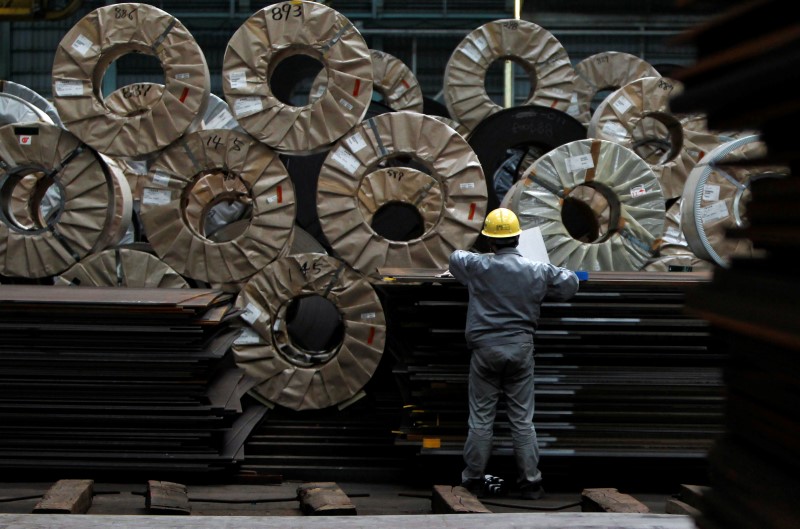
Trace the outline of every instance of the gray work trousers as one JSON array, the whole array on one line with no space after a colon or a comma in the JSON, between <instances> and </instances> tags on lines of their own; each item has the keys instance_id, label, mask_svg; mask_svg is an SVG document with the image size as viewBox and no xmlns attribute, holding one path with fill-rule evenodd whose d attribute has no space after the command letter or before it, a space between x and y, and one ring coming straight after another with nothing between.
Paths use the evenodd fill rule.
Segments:
<instances>
[{"instance_id":1,"label":"gray work trousers","mask_svg":"<svg viewBox=\"0 0 800 529\"><path fill-rule=\"evenodd\" d=\"M473 349L470 362L469 383L469 430L463 454L466 467L462 473L462 480L483 479L492 448L493 427L500 395L505 393L507 414L511 425L513 448L519 473L517 482L521 485L538 483L543 479L538 469L539 449L533 419L535 399L534 394L534 348L532 343L514 343Z\"/></svg>"}]
</instances>

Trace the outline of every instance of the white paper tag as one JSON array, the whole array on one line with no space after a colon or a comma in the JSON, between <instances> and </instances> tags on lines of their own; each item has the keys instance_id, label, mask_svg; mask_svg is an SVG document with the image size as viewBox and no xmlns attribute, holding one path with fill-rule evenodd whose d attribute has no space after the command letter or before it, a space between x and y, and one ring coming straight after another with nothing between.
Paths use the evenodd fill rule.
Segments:
<instances>
[{"instance_id":1,"label":"white paper tag","mask_svg":"<svg viewBox=\"0 0 800 529\"><path fill-rule=\"evenodd\" d=\"M178 80L183 80L188 79L192 76L191 75L190 73L179 73L175 75L175 79Z\"/></svg>"},{"instance_id":2,"label":"white paper tag","mask_svg":"<svg viewBox=\"0 0 800 529\"><path fill-rule=\"evenodd\" d=\"M246 88L247 84L246 70L242 69L239 70L235 70L229 73L228 77L230 86L231 89L235 89Z\"/></svg>"},{"instance_id":3,"label":"white paper tag","mask_svg":"<svg viewBox=\"0 0 800 529\"><path fill-rule=\"evenodd\" d=\"M267 201L270 205L278 200L278 198L277 194L275 194L267 197Z\"/></svg>"},{"instance_id":4,"label":"white paper tag","mask_svg":"<svg viewBox=\"0 0 800 529\"><path fill-rule=\"evenodd\" d=\"M572 104L568 107L567 112L568 114L574 117L578 115L579 113L579 106L576 104Z\"/></svg>"},{"instance_id":5,"label":"white paper tag","mask_svg":"<svg viewBox=\"0 0 800 529\"><path fill-rule=\"evenodd\" d=\"M486 49L487 45L487 42L484 37L480 36L478 36L475 40L475 45L476 45L478 49L482 51Z\"/></svg>"},{"instance_id":6,"label":"white paper tag","mask_svg":"<svg viewBox=\"0 0 800 529\"><path fill-rule=\"evenodd\" d=\"M332 158L348 172L352 175L360 166L360 162L350 153L346 150L340 147L334 153Z\"/></svg>"},{"instance_id":7,"label":"white paper tag","mask_svg":"<svg viewBox=\"0 0 800 529\"><path fill-rule=\"evenodd\" d=\"M142 203L148 205L165 205L170 203L172 198L172 192L169 190L149 188L143 189Z\"/></svg>"},{"instance_id":8,"label":"white paper tag","mask_svg":"<svg viewBox=\"0 0 800 529\"><path fill-rule=\"evenodd\" d=\"M82 34L80 34L73 43L71 47L76 51L82 56L85 56L86 54L93 45L92 41L88 38Z\"/></svg>"},{"instance_id":9,"label":"white paper tag","mask_svg":"<svg viewBox=\"0 0 800 529\"><path fill-rule=\"evenodd\" d=\"M718 201L707 207L700 209L701 218L704 224L707 222L711 222L728 217L729 213L726 203L723 201Z\"/></svg>"},{"instance_id":10,"label":"white paper tag","mask_svg":"<svg viewBox=\"0 0 800 529\"><path fill-rule=\"evenodd\" d=\"M358 152L367 146L367 144L363 137L360 133L356 132L344 141L353 153L357 153Z\"/></svg>"},{"instance_id":11,"label":"white paper tag","mask_svg":"<svg viewBox=\"0 0 800 529\"><path fill-rule=\"evenodd\" d=\"M342 98L338 101L340 105L348 110L352 110L353 106L350 102L343 98Z\"/></svg>"},{"instance_id":12,"label":"white paper tag","mask_svg":"<svg viewBox=\"0 0 800 529\"><path fill-rule=\"evenodd\" d=\"M168 187L171 180L170 176L165 173L160 171L156 171L152 179L153 183L164 187Z\"/></svg>"},{"instance_id":13,"label":"white paper tag","mask_svg":"<svg viewBox=\"0 0 800 529\"><path fill-rule=\"evenodd\" d=\"M628 137L628 133L626 129L620 124L614 121L608 121L603 125L602 132L606 134L620 139L625 139Z\"/></svg>"},{"instance_id":14,"label":"white paper tag","mask_svg":"<svg viewBox=\"0 0 800 529\"><path fill-rule=\"evenodd\" d=\"M245 97L236 100L234 104L234 112L237 118L243 117L260 112L263 108L262 98L258 97Z\"/></svg>"},{"instance_id":15,"label":"white paper tag","mask_svg":"<svg viewBox=\"0 0 800 529\"><path fill-rule=\"evenodd\" d=\"M19 138L19 144L22 145L27 146L32 144L33 137L30 135L20 135Z\"/></svg>"},{"instance_id":16,"label":"white paper tag","mask_svg":"<svg viewBox=\"0 0 800 529\"><path fill-rule=\"evenodd\" d=\"M720 186L711 184L705 184L703 188L703 194L702 199L709 202L718 201L720 196Z\"/></svg>"},{"instance_id":17,"label":"white paper tag","mask_svg":"<svg viewBox=\"0 0 800 529\"><path fill-rule=\"evenodd\" d=\"M84 89L83 82L79 80L57 80L55 83L55 89L56 95L60 97L83 96L84 94Z\"/></svg>"},{"instance_id":18,"label":"white paper tag","mask_svg":"<svg viewBox=\"0 0 800 529\"><path fill-rule=\"evenodd\" d=\"M261 315L261 311L256 306L251 303L248 303L240 317L251 325L254 324Z\"/></svg>"},{"instance_id":19,"label":"white paper tag","mask_svg":"<svg viewBox=\"0 0 800 529\"><path fill-rule=\"evenodd\" d=\"M475 184L474 182L471 182L467 183L462 183L459 185L460 189L473 189L475 188Z\"/></svg>"},{"instance_id":20,"label":"white paper tag","mask_svg":"<svg viewBox=\"0 0 800 529\"><path fill-rule=\"evenodd\" d=\"M401 81L401 82L393 92L392 95L395 99L399 98L404 94L405 94L408 89L408 85L407 87L405 81Z\"/></svg>"},{"instance_id":21,"label":"white paper tag","mask_svg":"<svg viewBox=\"0 0 800 529\"><path fill-rule=\"evenodd\" d=\"M474 62L479 62L482 56L478 50L471 44L467 43L461 48L462 52L470 58Z\"/></svg>"},{"instance_id":22,"label":"white paper tag","mask_svg":"<svg viewBox=\"0 0 800 529\"><path fill-rule=\"evenodd\" d=\"M376 317L376 313L374 312L366 312L368 313L363 313L361 314L361 318L362 320L375 319Z\"/></svg>"},{"instance_id":23,"label":"white paper tag","mask_svg":"<svg viewBox=\"0 0 800 529\"><path fill-rule=\"evenodd\" d=\"M647 193L645 186L640 184L640 185L634 187L630 189L630 196L632 197L636 197L644 195Z\"/></svg>"},{"instance_id":24,"label":"white paper tag","mask_svg":"<svg viewBox=\"0 0 800 529\"><path fill-rule=\"evenodd\" d=\"M629 110L633 105L631 101L623 96L619 96L614 102L613 100L612 106L617 110L619 114L623 114Z\"/></svg>"},{"instance_id":25,"label":"white paper tag","mask_svg":"<svg viewBox=\"0 0 800 529\"><path fill-rule=\"evenodd\" d=\"M230 123L235 122L233 115L225 109L223 109L218 113L210 120L205 125L206 129L222 129L233 128Z\"/></svg>"},{"instance_id":26,"label":"white paper tag","mask_svg":"<svg viewBox=\"0 0 800 529\"><path fill-rule=\"evenodd\" d=\"M678 240L682 239L682 231L674 226L667 227L665 234L665 239Z\"/></svg>"},{"instance_id":27,"label":"white paper tag","mask_svg":"<svg viewBox=\"0 0 800 529\"><path fill-rule=\"evenodd\" d=\"M590 169L594 167L593 160L591 154L581 154L583 155L573 156L565 159L566 170L571 173L575 173L579 171L584 170Z\"/></svg>"},{"instance_id":28,"label":"white paper tag","mask_svg":"<svg viewBox=\"0 0 800 529\"><path fill-rule=\"evenodd\" d=\"M235 345L249 345L258 344L261 342L261 338L257 332L251 328L245 327L240 335L236 339L234 342Z\"/></svg>"},{"instance_id":29,"label":"white paper tag","mask_svg":"<svg viewBox=\"0 0 800 529\"><path fill-rule=\"evenodd\" d=\"M143 160L132 160L127 162L128 165L132 171L136 174L141 176L148 174L148 169L147 162Z\"/></svg>"},{"instance_id":30,"label":"white paper tag","mask_svg":"<svg viewBox=\"0 0 800 529\"><path fill-rule=\"evenodd\" d=\"M326 86L323 84L318 86L316 93L315 92L314 97L317 99L321 98L324 94L326 90Z\"/></svg>"}]
</instances>

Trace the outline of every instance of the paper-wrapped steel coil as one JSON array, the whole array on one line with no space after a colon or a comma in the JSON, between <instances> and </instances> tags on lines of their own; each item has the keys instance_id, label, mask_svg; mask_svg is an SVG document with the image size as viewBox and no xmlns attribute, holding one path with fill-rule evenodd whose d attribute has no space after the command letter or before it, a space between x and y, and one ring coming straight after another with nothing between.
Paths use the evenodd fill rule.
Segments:
<instances>
[{"instance_id":1,"label":"paper-wrapped steel coil","mask_svg":"<svg viewBox=\"0 0 800 529\"><path fill-rule=\"evenodd\" d=\"M721 139L716 134L696 130L692 127L685 127L681 117L672 113L669 104L670 100L684 89L682 83L666 77L646 77L631 82L615 91L602 101L592 116L588 130L589 137L612 141L633 150L647 162L658 176L665 198L670 199L680 197L689 173L697 162L710 150L721 143Z\"/></svg>"},{"instance_id":2,"label":"paper-wrapped steel coil","mask_svg":"<svg viewBox=\"0 0 800 529\"><path fill-rule=\"evenodd\" d=\"M2 105L2 95L11 95L33 106L40 111L45 113L49 119L18 119L14 122L41 121L55 124L63 128L63 125L56 109L50 102L38 93L24 85L16 83L10 81L0 80L0 105ZM4 119L4 110L0 107L0 126L13 122Z\"/></svg>"},{"instance_id":3,"label":"paper-wrapped steel coil","mask_svg":"<svg viewBox=\"0 0 800 529\"><path fill-rule=\"evenodd\" d=\"M477 157L462 136L436 118L414 112L402 111L380 115L363 122L335 145L330 151L320 171L317 194L317 211L324 234L338 256L372 279L378 278L378 269L384 266L401 267L446 268L452 250L469 248L478 237L486 212L486 182ZM378 234L370 224L369 212L389 202L400 202L414 206L428 218L424 232L412 240L390 240ZM387 169L381 164L408 157L413 163ZM402 185L406 168L418 187L408 189ZM382 204L366 197L369 192L374 199L376 186L384 187L380 193ZM425 168L422 176L415 164ZM399 193L390 198L391 191ZM432 200L430 208L424 203Z\"/></svg>"},{"instance_id":4,"label":"paper-wrapped steel coil","mask_svg":"<svg viewBox=\"0 0 800 529\"><path fill-rule=\"evenodd\" d=\"M113 248L89 255L55 278L55 284L61 284L77 286L90 286L144 288L190 288L189 282L155 255L144 251L126 248Z\"/></svg>"},{"instance_id":5,"label":"paper-wrapped steel coil","mask_svg":"<svg viewBox=\"0 0 800 529\"><path fill-rule=\"evenodd\" d=\"M574 86L573 101L566 112L588 127L592 116L592 103L598 93L608 90L616 90L635 80L645 77L660 77L661 75L651 64L635 55L623 52L611 51L605 51L589 56L578 62L575 66L576 77Z\"/></svg>"},{"instance_id":6,"label":"paper-wrapped steel coil","mask_svg":"<svg viewBox=\"0 0 800 529\"><path fill-rule=\"evenodd\" d=\"M689 271L712 270L714 262L696 256L690 247L683 232L681 218L681 199L677 199L666 211L664 233L657 251L657 255L648 261L642 270L659 272L674 271Z\"/></svg>"},{"instance_id":7,"label":"paper-wrapped steel coil","mask_svg":"<svg viewBox=\"0 0 800 529\"><path fill-rule=\"evenodd\" d=\"M54 125L41 123L27 123L0 127L0 156L5 166L0 173L0 274L15 277L42 278L62 273L91 252L102 250L103 242L110 240L109 225L114 219L123 216L116 201L124 196L124 191L115 186L109 179L105 162L93 149L85 145L74 135ZM32 173L48 179L58 186L62 203L58 213L45 224L27 228L16 222L9 208L8 199L18 181Z\"/></svg>"},{"instance_id":8,"label":"paper-wrapped steel coil","mask_svg":"<svg viewBox=\"0 0 800 529\"><path fill-rule=\"evenodd\" d=\"M202 50L191 34L179 20L159 8L144 3L121 3L97 8L78 21L62 39L55 53L52 74L54 104L66 127L87 144L107 155L134 157L146 155L165 148L184 134L198 116L202 116L208 102L210 83L209 70ZM123 55L134 52L152 55L158 59L164 71L165 87L160 99L142 113L130 116L115 113L105 105L101 93L101 85L104 73L109 64Z\"/></svg>"},{"instance_id":9,"label":"paper-wrapped steel coil","mask_svg":"<svg viewBox=\"0 0 800 529\"><path fill-rule=\"evenodd\" d=\"M416 77L408 66L395 56L380 50L370 49L373 69L373 89L382 95L384 104L396 111L408 110L423 113L423 94ZM327 75L326 70L321 70L312 83L309 96L311 101L318 99L326 91Z\"/></svg>"},{"instance_id":10,"label":"paper-wrapped steel coil","mask_svg":"<svg viewBox=\"0 0 800 529\"><path fill-rule=\"evenodd\" d=\"M291 153L309 153L331 145L362 120L367 111L372 95L372 66L368 47L363 37L347 18L335 10L320 3L302 0L292 0L269 5L254 13L236 31L228 42L223 61L223 86L224 96L240 125L254 137L277 151ZM328 82L325 92L319 99L305 106L291 106L276 98L270 86L270 77L280 61L295 55L307 55L321 62L326 69Z\"/></svg>"},{"instance_id":11,"label":"paper-wrapped steel coil","mask_svg":"<svg viewBox=\"0 0 800 529\"><path fill-rule=\"evenodd\" d=\"M583 139L560 146L536 160L510 192L504 202L517 213L522 229L539 227L551 262L575 270L610 271L639 271L653 255L664 229L665 219L665 203L657 177L650 167L634 151L615 143L603 140ZM587 205L594 216L608 215L604 220L609 229L597 240L584 241L574 238L567 228L563 214L566 201L579 189L587 187L604 197L609 207L609 213L591 203Z\"/></svg>"},{"instance_id":12,"label":"paper-wrapped steel coil","mask_svg":"<svg viewBox=\"0 0 800 529\"><path fill-rule=\"evenodd\" d=\"M470 131L465 127L455 120L445 116L431 115L436 119L446 124L455 130L465 138L468 138Z\"/></svg>"},{"instance_id":13,"label":"paper-wrapped steel coil","mask_svg":"<svg viewBox=\"0 0 800 529\"><path fill-rule=\"evenodd\" d=\"M733 257L750 257L759 253L748 239L726 237L727 230L734 228L741 228L747 225L747 204L750 200L750 183L757 178L786 176L790 171L788 167L748 163L737 166L735 162L758 160L766 155L766 146L758 135L751 135L721 145L707 154L692 170L689 175L681 201L681 212L683 232L690 247L695 254L720 266L728 266Z\"/></svg>"},{"instance_id":14,"label":"paper-wrapped steel coil","mask_svg":"<svg viewBox=\"0 0 800 529\"><path fill-rule=\"evenodd\" d=\"M505 176L500 172L507 170L508 159L516 152L526 156L530 153L542 155L561 145L586 138L586 129L579 121L562 111L535 105L500 110L484 119L468 136L468 142L479 159L487 182L489 210L496 208L502 200L511 185L518 180L524 171L521 167L513 167L513 174Z\"/></svg>"},{"instance_id":15,"label":"paper-wrapped steel coil","mask_svg":"<svg viewBox=\"0 0 800 529\"><path fill-rule=\"evenodd\" d=\"M158 256L182 275L210 283L230 283L244 281L280 255L289 241L295 217L295 201L292 183L284 166L273 150L246 134L231 130L212 129L189 134L163 151L150 165L150 182L143 192L141 204L141 218L148 239ZM208 213L216 205L224 201L244 203L253 209L249 224L237 238L217 243L207 237L204 227Z\"/></svg>"},{"instance_id":16,"label":"paper-wrapped steel coil","mask_svg":"<svg viewBox=\"0 0 800 529\"><path fill-rule=\"evenodd\" d=\"M383 353L386 336L386 323L380 300L369 282L342 262L331 256L311 253L289 256L276 260L254 275L246 284L236 300L236 308L243 311L241 317L246 324L245 331L232 347L236 363L259 381L253 391L268 401L295 410L322 409L344 402L358 394L376 371ZM335 306L344 328L340 343L318 350L309 350L294 341L287 330L287 312L292 302L314 296L322 297ZM329 323L321 320L310 322L308 334L316 334L316 327Z\"/></svg>"},{"instance_id":17,"label":"paper-wrapped steel coil","mask_svg":"<svg viewBox=\"0 0 800 529\"><path fill-rule=\"evenodd\" d=\"M510 59L523 68L531 79L531 90L523 105L534 104L566 111L570 104L573 91L575 72L566 51L558 39L541 26L529 21L512 19L501 19L484 24L471 32L459 43L448 60L444 75L444 98L450 116L469 129L473 129L486 117L503 108L492 100L486 92L485 79L490 66L497 60Z\"/></svg>"}]
</instances>

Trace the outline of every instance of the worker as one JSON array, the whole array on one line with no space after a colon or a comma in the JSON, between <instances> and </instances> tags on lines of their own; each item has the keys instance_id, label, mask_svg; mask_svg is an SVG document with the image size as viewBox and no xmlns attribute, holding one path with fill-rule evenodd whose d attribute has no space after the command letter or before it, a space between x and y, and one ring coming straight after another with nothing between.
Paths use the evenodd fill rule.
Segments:
<instances>
[{"instance_id":1,"label":"worker","mask_svg":"<svg viewBox=\"0 0 800 529\"><path fill-rule=\"evenodd\" d=\"M539 449L533 420L534 408L534 335L540 315L541 304L544 299L567 300L579 290L579 278L571 270L544 262L533 261L522 256L517 248L521 231L518 218L511 209L499 208L488 213L481 233L488 238L490 253L481 254L462 250L453 251L449 259L449 269L441 275L450 275L468 287L469 299L465 335L471 354L468 383L469 427L463 455L466 466L462 473L461 484L476 495L482 495L485 472L492 448L493 428L498 401L504 394L518 472L517 485L523 499L538 499L543 498L542 475L539 469Z\"/></svg>"}]
</instances>

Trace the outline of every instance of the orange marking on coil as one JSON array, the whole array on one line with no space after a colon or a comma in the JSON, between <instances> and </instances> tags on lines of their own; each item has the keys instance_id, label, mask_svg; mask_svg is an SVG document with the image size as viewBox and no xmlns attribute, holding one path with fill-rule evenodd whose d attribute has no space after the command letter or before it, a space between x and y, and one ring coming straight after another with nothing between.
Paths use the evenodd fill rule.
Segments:
<instances>
[{"instance_id":1,"label":"orange marking on coil","mask_svg":"<svg viewBox=\"0 0 800 529\"><path fill-rule=\"evenodd\" d=\"M283 186L279 185L277 187L277 201L278 203L282 203L282 187Z\"/></svg>"},{"instance_id":2,"label":"orange marking on coil","mask_svg":"<svg viewBox=\"0 0 800 529\"><path fill-rule=\"evenodd\" d=\"M180 98L180 102L183 103L184 103L189 93L189 88L187 87L185 87Z\"/></svg>"},{"instance_id":3,"label":"orange marking on coil","mask_svg":"<svg viewBox=\"0 0 800 529\"><path fill-rule=\"evenodd\" d=\"M468 219L473 221L476 210L476 203L471 203L470 207L470 211Z\"/></svg>"},{"instance_id":4,"label":"orange marking on coil","mask_svg":"<svg viewBox=\"0 0 800 529\"><path fill-rule=\"evenodd\" d=\"M410 84L404 79L400 81L405 87L406 89L410 88Z\"/></svg>"},{"instance_id":5,"label":"orange marking on coil","mask_svg":"<svg viewBox=\"0 0 800 529\"><path fill-rule=\"evenodd\" d=\"M358 96L361 82L360 79L356 79L354 88L353 92L353 96Z\"/></svg>"},{"instance_id":6,"label":"orange marking on coil","mask_svg":"<svg viewBox=\"0 0 800 529\"><path fill-rule=\"evenodd\" d=\"M555 108L558 102L559 101L553 100L552 104L551 102L551 107L549 108Z\"/></svg>"},{"instance_id":7,"label":"orange marking on coil","mask_svg":"<svg viewBox=\"0 0 800 529\"><path fill-rule=\"evenodd\" d=\"M371 345L373 343L375 334L375 328L373 327L371 328L370 329L370 333L367 341L368 345Z\"/></svg>"}]
</instances>

